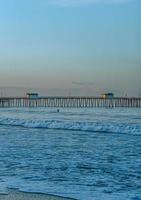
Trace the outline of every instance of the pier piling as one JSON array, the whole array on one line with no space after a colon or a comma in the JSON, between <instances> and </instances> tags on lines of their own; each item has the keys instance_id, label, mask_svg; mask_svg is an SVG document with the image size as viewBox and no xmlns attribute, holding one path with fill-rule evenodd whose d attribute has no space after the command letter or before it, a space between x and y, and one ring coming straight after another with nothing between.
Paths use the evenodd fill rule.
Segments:
<instances>
[{"instance_id":1,"label":"pier piling","mask_svg":"<svg viewBox=\"0 0 141 200\"><path fill-rule=\"evenodd\" d=\"M58 107L66 108L64 107L73 108L115 108L119 107L132 108L140 108L141 106L141 98L135 98L128 97L130 98L120 97L116 97L109 99L110 98L92 97L39 97L35 99L36 98L33 99L25 97L6 97L8 98L1 97L0 100L0 108L4 108L21 107Z\"/></svg>"}]
</instances>

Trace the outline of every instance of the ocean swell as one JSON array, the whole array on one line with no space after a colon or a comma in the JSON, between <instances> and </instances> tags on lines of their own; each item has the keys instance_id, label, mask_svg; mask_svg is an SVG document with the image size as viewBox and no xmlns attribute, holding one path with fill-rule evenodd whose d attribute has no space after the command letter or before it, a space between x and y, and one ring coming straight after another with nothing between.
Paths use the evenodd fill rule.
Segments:
<instances>
[{"instance_id":1,"label":"ocean swell","mask_svg":"<svg viewBox=\"0 0 141 200\"><path fill-rule=\"evenodd\" d=\"M116 133L126 133L137 134L141 133L141 125L137 124L122 123L110 122L109 123L105 122L93 122L83 121L57 120L41 120L21 119L3 118L1 119L0 120L0 125L17 126L28 128L39 128L52 129L69 130L82 131L97 132Z\"/></svg>"}]
</instances>

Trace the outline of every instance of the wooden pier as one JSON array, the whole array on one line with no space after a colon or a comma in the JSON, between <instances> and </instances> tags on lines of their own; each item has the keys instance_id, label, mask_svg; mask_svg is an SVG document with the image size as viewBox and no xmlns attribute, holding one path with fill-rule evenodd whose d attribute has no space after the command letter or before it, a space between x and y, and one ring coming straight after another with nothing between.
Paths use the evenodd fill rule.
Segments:
<instances>
[{"instance_id":1,"label":"wooden pier","mask_svg":"<svg viewBox=\"0 0 141 200\"><path fill-rule=\"evenodd\" d=\"M141 98L135 98L115 97L111 98L93 97L40 97L36 98L18 97L1 97L0 100L0 108L28 107L48 107L67 108L91 108L95 107L96 108L114 108L118 107L133 108L140 108L141 106Z\"/></svg>"}]
</instances>

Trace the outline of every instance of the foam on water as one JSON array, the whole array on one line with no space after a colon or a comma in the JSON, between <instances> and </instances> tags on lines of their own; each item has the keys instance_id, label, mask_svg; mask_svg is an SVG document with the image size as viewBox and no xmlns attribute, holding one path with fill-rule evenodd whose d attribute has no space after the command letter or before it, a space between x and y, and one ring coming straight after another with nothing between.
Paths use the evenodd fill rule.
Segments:
<instances>
[{"instance_id":1,"label":"foam on water","mask_svg":"<svg viewBox=\"0 0 141 200\"><path fill-rule=\"evenodd\" d=\"M27 128L40 128L53 129L70 130L81 131L96 132L115 133L125 133L140 134L141 130L141 125L139 124L133 124L118 122L108 122L110 123L98 122L80 121L74 121L48 120L36 120L9 118L0 118L0 125L17 126L19 126Z\"/></svg>"},{"instance_id":2,"label":"foam on water","mask_svg":"<svg viewBox=\"0 0 141 200\"><path fill-rule=\"evenodd\" d=\"M99 200L103 199L110 200L141 200L141 113L141 109L68 109L61 109L60 113L55 112L55 110L43 109L2 109L0 112L0 193L7 193L7 188L17 188L22 191L31 192L39 192L59 195L67 197L72 197L81 200Z\"/></svg>"}]
</instances>

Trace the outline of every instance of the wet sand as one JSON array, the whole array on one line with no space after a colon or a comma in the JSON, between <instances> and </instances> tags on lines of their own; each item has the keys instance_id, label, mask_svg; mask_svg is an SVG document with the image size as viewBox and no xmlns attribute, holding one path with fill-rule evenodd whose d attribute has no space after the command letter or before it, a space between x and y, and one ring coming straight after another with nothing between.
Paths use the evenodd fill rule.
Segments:
<instances>
[{"instance_id":1,"label":"wet sand","mask_svg":"<svg viewBox=\"0 0 141 200\"><path fill-rule=\"evenodd\" d=\"M50 195L43 194L37 193L33 193L21 192L17 190L10 189L9 191L8 189L8 194L0 194L0 200L74 200L76 199L67 198L58 196Z\"/></svg>"}]
</instances>

